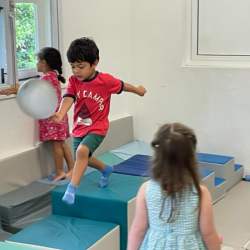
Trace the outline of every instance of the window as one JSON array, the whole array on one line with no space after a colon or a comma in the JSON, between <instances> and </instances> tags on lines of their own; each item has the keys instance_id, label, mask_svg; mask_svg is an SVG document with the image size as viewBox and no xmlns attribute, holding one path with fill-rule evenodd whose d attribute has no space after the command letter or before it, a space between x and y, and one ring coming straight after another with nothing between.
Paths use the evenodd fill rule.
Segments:
<instances>
[{"instance_id":1,"label":"window","mask_svg":"<svg viewBox=\"0 0 250 250\"><path fill-rule=\"evenodd\" d=\"M250 4L249 0L198 0L188 0L188 36L187 60L186 64L192 66L208 66L231 67L250 67L250 35L249 31L250 27L250 15L249 17Z\"/></svg>"},{"instance_id":2,"label":"window","mask_svg":"<svg viewBox=\"0 0 250 250\"><path fill-rule=\"evenodd\" d=\"M0 12L0 32L5 35L0 37L0 52L1 82L6 82L10 84L14 84L20 80L36 76L38 75L36 68L36 61L35 54L41 47L49 46L57 48L59 47L58 31L58 4L56 0L0 0L0 5L2 8Z\"/></svg>"}]
</instances>

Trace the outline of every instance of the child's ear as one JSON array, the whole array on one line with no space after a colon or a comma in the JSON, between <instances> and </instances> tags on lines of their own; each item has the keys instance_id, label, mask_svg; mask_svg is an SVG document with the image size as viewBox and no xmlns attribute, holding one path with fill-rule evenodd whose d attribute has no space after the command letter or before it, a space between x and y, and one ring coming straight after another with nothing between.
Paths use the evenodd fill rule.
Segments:
<instances>
[{"instance_id":1,"label":"child's ear","mask_svg":"<svg viewBox=\"0 0 250 250\"><path fill-rule=\"evenodd\" d=\"M46 60L41 60L41 64L44 66L46 66L47 63Z\"/></svg>"},{"instance_id":2,"label":"child's ear","mask_svg":"<svg viewBox=\"0 0 250 250\"><path fill-rule=\"evenodd\" d=\"M96 68L97 64L98 66L99 61L96 59L93 64L92 67Z\"/></svg>"}]
</instances>

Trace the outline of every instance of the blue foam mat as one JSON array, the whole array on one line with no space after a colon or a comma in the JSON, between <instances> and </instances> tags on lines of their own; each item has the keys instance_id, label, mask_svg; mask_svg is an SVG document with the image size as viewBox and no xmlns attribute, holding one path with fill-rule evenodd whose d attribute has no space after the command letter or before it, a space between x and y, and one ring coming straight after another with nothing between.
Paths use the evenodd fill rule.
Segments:
<instances>
[{"instance_id":1,"label":"blue foam mat","mask_svg":"<svg viewBox=\"0 0 250 250\"><path fill-rule=\"evenodd\" d=\"M140 154L133 156L130 158L121 163L114 166L114 173L131 175L136 176L142 176L149 177L151 176L150 165L150 161L151 157L146 155L138 155Z\"/></svg>"},{"instance_id":2,"label":"blue foam mat","mask_svg":"<svg viewBox=\"0 0 250 250\"><path fill-rule=\"evenodd\" d=\"M197 153L197 155L198 161L203 162L219 164L225 165L228 162L233 159L233 157L218 155L202 153Z\"/></svg>"}]
</instances>

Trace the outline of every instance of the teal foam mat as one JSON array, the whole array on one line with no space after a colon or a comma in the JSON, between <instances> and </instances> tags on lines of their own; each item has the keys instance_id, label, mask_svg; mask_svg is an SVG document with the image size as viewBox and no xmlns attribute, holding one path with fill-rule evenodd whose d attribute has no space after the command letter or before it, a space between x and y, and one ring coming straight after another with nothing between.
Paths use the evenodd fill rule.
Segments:
<instances>
[{"instance_id":1,"label":"teal foam mat","mask_svg":"<svg viewBox=\"0 0 250 250\"><path fill-rule=\"evenodd\" d=\"M101 221L114 223L120 225L121 250L126 250L127 239L128 213L127 209L129 201L135 198L140 187L148 178L144 177L116 174L112 174L109 179L109 182L106 188L99 188L99 184L101 176L100 171L94 171L83 177L80 183L76 194L75 203L72 205L68 205L62 202L62 198L66 190L67 186L60 186L52 192L52 214L55 214L67 216L72 216L80 218L85 218L91 220Z\"/></svg>"},{"instance_id":2,"label":"teal foam mat","mask_svg":"<svg viewBox=\"0 0 250 250\"><path fill-rule=\"evenodd\" d=\"M124 161L123 159L112 153L108 152L109 153L106 153L96 157L98 159L108 165L113 166L119 164Z\"/></svg>"},{"instance_id":3,"label":"teal foam mat","mask_svg":"<svg viewBox=\"0 0 250 250\"><path fill-rule=\"evenodd\" d=\"M0 249L3 250L37 250L37 248L29 247L16 244L1 242L0 243Z\"/></svg>"},{"instance_id":4,"label":"teal foam mat","mask_svg":"<svg viewBox=\"0 0 250 250\"><path fill-rule=\"evenodd\" d=\"M94 221L78 218L69 217L65 216L51 215L43 219L18 233L14 235L7 240L10 242L17 242L25 244L29 244L33 245L66 250L78 250L87 249L98 241L117 226L117 224Z\"/></svg>"}]
</instances>

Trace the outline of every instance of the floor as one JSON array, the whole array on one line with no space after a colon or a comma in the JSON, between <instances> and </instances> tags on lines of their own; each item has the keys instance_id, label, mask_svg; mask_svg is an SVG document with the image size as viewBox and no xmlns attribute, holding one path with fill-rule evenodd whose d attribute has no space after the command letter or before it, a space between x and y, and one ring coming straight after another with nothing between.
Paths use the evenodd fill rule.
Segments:
<instances>
[{"instance_id":1,"label":"floor","mask_svg":"<svg viewBox=\"0 0 250 250\"><path fill-rule=\"evenodd\" d=\"M217 230L223 237L223 250L229 250L250 249L250 182L242 181L234 187L227 193L226 197L217 202L213 207L214 216L215 224Z\"/></svg>"}]
</instances>

